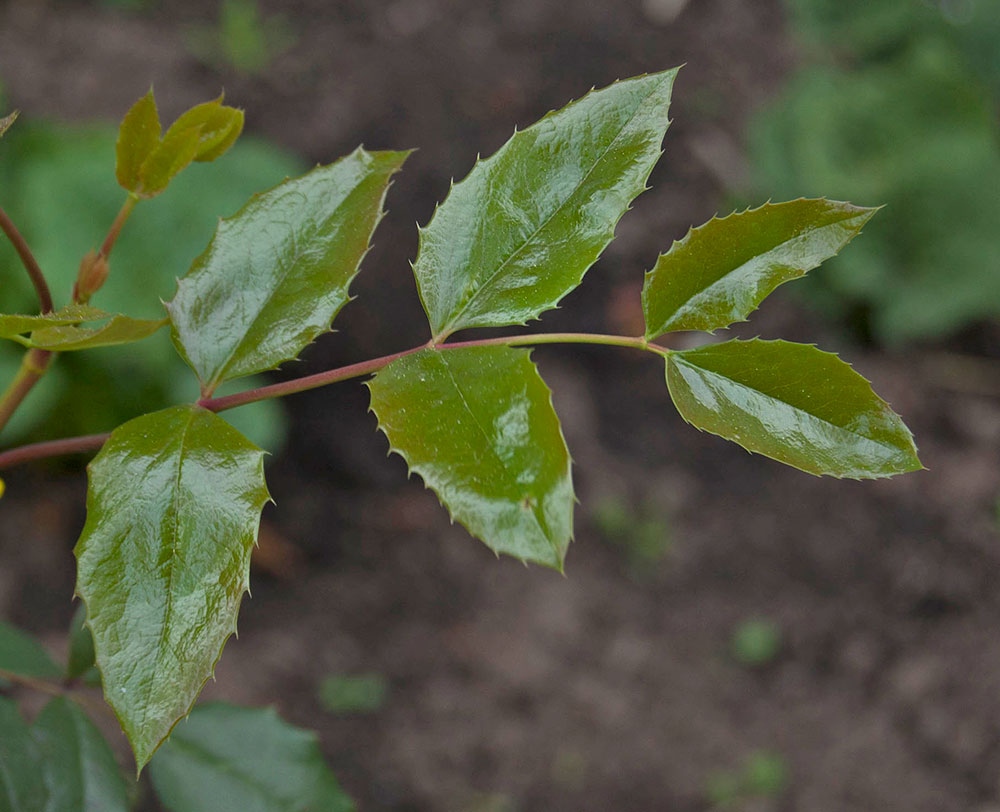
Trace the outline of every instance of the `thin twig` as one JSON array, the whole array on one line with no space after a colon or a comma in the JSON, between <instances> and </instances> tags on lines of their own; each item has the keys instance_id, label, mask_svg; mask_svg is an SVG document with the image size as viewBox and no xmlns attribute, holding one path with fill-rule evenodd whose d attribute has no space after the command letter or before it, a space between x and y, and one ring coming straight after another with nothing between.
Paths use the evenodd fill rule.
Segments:
<instances>
[{"instance_id":1,"label":"thin twig","mask_svg":"<svg viewBox=\"0 0 1000 812\"><path fill-rule=\"evenodd\" d=\"M53 311L53 302L49 288L43 272L22 235L4 210L0 206L0 227L6 235L16 250L34 286L38 296L41 312L46 313Z\"/></svg>"}]
</instances>

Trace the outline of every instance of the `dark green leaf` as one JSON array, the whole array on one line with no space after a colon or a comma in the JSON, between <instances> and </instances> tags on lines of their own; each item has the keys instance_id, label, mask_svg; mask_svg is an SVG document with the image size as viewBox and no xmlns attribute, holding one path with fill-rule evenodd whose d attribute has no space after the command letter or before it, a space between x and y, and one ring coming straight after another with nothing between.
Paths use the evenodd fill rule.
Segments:
<instances>
[{"instance_id":1,"label":"dark green leaf","mask_svg":"<svg viewBox=\"0 0 1000 812\"><path fill-rule=\"evenodd\" d=\"M521 324L549 309L581 282L584 274L614 237L615 224L640 192L661 152L661 143L669 123L668 110L676 69L619 82L574 102L514 136L491 157L478 163L461 183L455 185L428 225L420 231L420 249L413 269L434 336L440 339L459 328Z\"/></svg>"},{"instance_id":2,"label":"dark green leaf","mask_svg":"<svg viewBox=\"0 0 1000 812\"><path fill-rule=\"evenodd\" d=\"M199 125L183 130L174 130L168 133L143 163L139 170L140 186L136 193L143 197L152 197L163 191L174 177L194 160L202 141L202 130Z\"/></svg>"},{"instance_id":3,"label":"dark green leaf","mask_svg":"<svg viewBox=\"0 0 1000 812\"><path fill-rule=\"evenodd\" d=\"M88 328L73 326L58 326L37 330L24 342L26 346L61 352L80 350L131 343L148 337L167 324L168 319L150 320L136 319L121 315L115 315L104 325L94 328Z\"/></svg>"},{"instance_id":4,"label":"dark green leaf","mask_svg":"<svg viewBox=\"0 0 1000 812\"><path fill-rule=\"evenodd\" d=\"M129 807L127 787L113 754L103 736L78 706L67 698L61 697L53 700L40 712L31 729L41 755L41 762L48 794L46 806L37 808L40 812L127 812Z\"/></svg>"},{"instance_id":5,"label":"dark green leaf","mask_svg":"<svg viewBox=\"0 0 1000 812\"><path fill-rule=\"evenodd\" d=\"M762 207L714 219L693 230L658 259L653 269L646 274L642 298L648 340L674 330L715 330L743 320L780 284L800 277L840 251L878 210L835 201L801 199Z\"/></svg>"},{"instance_id":6,"label":"dark green leaf","mask_svg":"<svg viewBox=\"0 0 1000 812\"><path fill-rule=\"evenodd\" d=\"M13 700L0 696L0 812L38 812L46 807L46 790L36 745L31 736L29 728L20 715Z\"/></svg>"},{"instance_id":7,"label":"dark green leaf","mask_svg":"<svg viewBox=\"0 0 1000 812\"><path fill-rule=\"evenodd\" d=\"M223 105L223 95L216 100L198 105L183 113L171 126L164 137L164 141L169 140L171 136L195 127L200 128L200 141L194 157L195 162L209 162L215 160L227 151L237 139L242 131L244 122L244 114L242 110Z\"/></svg>"},{"instance_id":8,"label":"dark green leaf","mask_svg":"<svg viewBox=\"0 0 1000 812\"><path fill-rule=\"evenodd\" d=\"M86 617L86 607L81 603L72 620L69 632L69 649L65 677L71 680L84 676L95 664L95 658L93 637L89 628L85 625Z\"/></svg>"},{"instance_id":9,"label":"dark green leaf","mask_svg":"<svg viewBox=\"0 0 1000 812\"><path fill-rule=\"evenodd\" d=\"M110 318L111 314L87 305L71 305L57 311L42 315L0 315L0 338L9 338L40 329L56 326L79 324L80 322L100 320Z\"/></svg>"},{"instance_id":10,"label":"dark green leaf","mask_svg":"<svg viewBox=\"0 0 1000 812\"><path fill-rule=\"evenodd\" d=\"M58 665L54 662L36 638L12 626L0 621L0 669L24 676L57 679L63 675Z\"/></svg>"},{"instance_id":11,"label":"dark green leaf","mask_svg":"<svg viewBox=\"0 0 1000 812\"><path fill-rule=\"evenodd\" d=\"M211 243L179 284L177 294L168 307L176 346L196 372L206 391L211 392L220 382L272 368L293 357L321 333L327 331L336 313L349 299L348 288L368 247L369 239L382 214L382 205L390 180L409 154L405 152L367 152L360 148L347 157L253 197L233 218L222 220Z\"/></svg>"},{"instance_id":12,"label":"dark green leaf","mask_svg":"<svg viewBox=\"0 0 1000 812\"><path fill-rule=\"evenodd\" d=\"M442 350L429 349L401 358L380 371L370 383L371 405L391 446L439 497L454 518L495 551L561 569L572 534L574 496L571 475L571 462L548 389L525 350L506 347L477 347Z\"/></svg>"},{"instance_id":13,"label":"dark green leaf","mask_svg":"<svg viewBox=\"0 0 1000 812\"><path fill-rule=\"evenodd\" d=\"M152 88L133 105L122 121L116 146L116 176L120 185L131 193L137 191L142 180L140 172L142 166L159 145L161 141L161 127Z\"/></svg>"},{"instance_id":14,"label":"dark green leaf","mask_svg":"<svg viewBox=\"0 0 1000 812\"><path fill-rule=\"evenodd\" d=\"M151 776L157 793L169 812L307 812L350 812L354 807L324 762L314 734L294 727L281 720L273 708L242 708L220 703L206 703L195 708L187 721L178 726L151 764Z\"/></svg>"},{"instance_id":15,"label":"dark green leaf","mask_svg":"<svg viewBox=\"0 0 1000 812\"><path fill-rule=\"evenodd\" d=\"M750 450L816 475L856 478L880 478L922 468L910 433L900 418L872 390L868 382L839 358L809 345L755 339L750 341L732 341L669 354L667 361L667 383L675 405L686 420L698 428L729 439Z\"/></svg>"},{"instance_id":16,"label":"dark green leaf","mask_svg":"<svg viewBox=\"0 0 1000 812\"><path fill-rule=\"evenodd\" d=\"M78 559L78 592L85 602L106 697L121 722L141 768L177 721L188 712L204 683L211 674L226 639L234 631L239 604L248 584L250 553L255 542L260 514L268 496L263 476L262 452L219 417L198 407L179 406L132 420L115 431L90 466L86 524L75 551Z\"/></svg>"},{"instance_id":17,"label":"dark green leaf","mask_svg":"<svg viewBox=\"0 0 1000 812\"><path fill-rule=\"evenodd\" d=\"M16 110L6 116L0 118L0 137L2 137L9 128L13 125L19 114Z\"/></svg>"}]
</instances>

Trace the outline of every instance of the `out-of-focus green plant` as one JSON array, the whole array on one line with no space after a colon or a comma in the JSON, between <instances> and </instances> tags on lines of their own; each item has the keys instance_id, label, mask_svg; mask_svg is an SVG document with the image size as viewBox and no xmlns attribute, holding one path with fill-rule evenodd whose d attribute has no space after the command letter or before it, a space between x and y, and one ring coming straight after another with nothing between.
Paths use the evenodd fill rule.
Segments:
<instances>
[{"instance_id":1,"label":"out-of-focus green plant","mask_svg":"<svg viewBox=\"0 0 1000 812\"><path fill-rule=\"evenodd\" d=\"M773 661L780 651L782 639L780 627L773 621L763 618L752 618L742 622L734 629L730 642L730 651L733 658L742 665L753 667L765 665Z\"/></svg>"},{"instance_id":2,"label":"out-of-focus green plant","mask_svg":"<svg viewBox=\"0 0 1000 812\"><path fill-rule=\"evenodd\" d=\"M296 39L287 20L277 15L265 17L261 12L257 0L222 0L216 24L194 26L188 31L187 42L190 51L205 63L218 69L231 69L241 74L258 75L268 70L274 58L292 46Z\"/></svg>"},{"instance_id":3,"label":"out-of-focus green plant","mask_svg":"<svg viewBox=\"0 0 1000 812\"><path fill-rule=\"evenodd\" d=\"M611 494L598 502L592 513L592 518L599 531L606 540L622 550L631 572L637 576L645 575L668 554L673 544L673 539L670 524L662 513L646 506L638 511L624 498Z\"/></svg>"},{"instance_id":4,"label":"out-of-focus green plant","mask_svg":"<svg viewBox=\"0 0 1000 812\"><path fill-rule=\"evenodd\" d=\"M357 714L372 713L379 710L384 705L388 691L388 681L380 674L368 674L364 675L331 675L324 678L319 687L319 700L324 709L335 714Z\"/></svg>"},{"instance_id":5,"label":"out-of-focus green plant","mask_svg":"<svg viewBox=\"0 0 1000 812\"><path fill-rule=\"evenodd\" d=\"M809 44L808 53L826 55L797 74L775 104L758 115L751 129L750 148L761 186L787 196L821 188L847 198L883 200L887 208L869 230L862 249L841 257L801 288L836 315L860 315L875 337L887 342L946 334L973 321L1000 316L1000 240L996 240L996 225L1000 220L1000 132L996 91L1000 86L1000 2L968 0L938 5L910 0L788 0L796 25Z\"/></svg>"},{"instance_id":6,"label":"out-of-focus green plant","mask_svg":"<svg viewBox=\"0 0 1000 812\"><path fill-rule=\"evenodd\" d=\"M782 795L787 789L789 781L789 771L786 760L781 754L765 751L754 751L739 770L719 771L712 774L707 781L706 794L710 803L716 808L727 809L757 798L776 798Z\"/></svg>"}]
</instances>

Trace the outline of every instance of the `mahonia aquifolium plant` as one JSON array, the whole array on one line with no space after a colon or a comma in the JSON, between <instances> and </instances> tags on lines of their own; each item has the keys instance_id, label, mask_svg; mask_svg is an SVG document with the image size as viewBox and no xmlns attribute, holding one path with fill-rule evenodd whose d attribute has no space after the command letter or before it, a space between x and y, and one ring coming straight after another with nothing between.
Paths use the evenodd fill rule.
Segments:
<instances>
[{"instance_id":1,"label":"mahonia aquifolium plant","mask_svg":"<svg viewBox=\"0 0 1000 812\"><path fill-rule=\"evenodd\" d=\"M380 221L387 189L410 153L362 149L255 196L233 217L220 221L212 241L182 278L162 320L141 320L99 310L89 303L108 276L112 246L135 204L161 193L188 163L220 158L242 130L243 114L217 100L188 110L163 133L151 90L130 109L120 126L115 174L128 195L101 248L84 257L70 305L55 310L42 270L6 214L1 220L39 292L40 315L0 315L0 336L27 347L21 371L0 400L1 427L58 353L138 341L169 324L174 344L200 381L201 399L133 419L106 435L52 441L0 452L0 468L55 454L101 449L89 466L88 517L77 546L77 593L84 602L73 637L82 653L67 673L76 679L96 661L106 698L130 741L140 771L188 714L152 762L153 782L171 809L205 809L203 789L189 774L227 767L233 775L260 777L247 744L291 736L290 759L299 759L311 785L294 789L296 798L313 792L324 810L339 793L312 741L266 712L211 704L191 710L235 626L262 510L268 499L262 452L218 415L231 407L364 376L380 431L458 521L494 551L561 570L573 532L571 461L551 399L526 346L548 343L597 343L650 353L665 365L667 391L686 422L809 473L856 478L885 477L921 468L911 435L900 419L847 364L813 346L768 340L729 340L679 352L655 343L665 333L681 330L715 331L745 319L776 286L801 276L835 254L860 231L876 210L822 199L769 204L705 223L671 246L647 273L641 299L647 329L640 337L552 332L453 342L452 335L467 328L521 326L553 307L576 286L613 238L616 224L642 190L661 152L676 69L622 81L583 97L518 133L452 188L421 233L413 271L432 336L426 344L381 358L227 396L214 395L220 384L278 367L331 327ZM48 770L77 770L52 743L64 727L76 730L76 745L108 767L107 746L72 701L56 699L30 730L1 698L0 715L42 754ZM4 660L0 645L0 677L47 680L64 674L34 649L26 670ZM124 809L124 788L115 798L101 809ZM202 740L202 758L182 743ZM24 651L32 641L8 629Z\"/></svg>"}]
</instances>

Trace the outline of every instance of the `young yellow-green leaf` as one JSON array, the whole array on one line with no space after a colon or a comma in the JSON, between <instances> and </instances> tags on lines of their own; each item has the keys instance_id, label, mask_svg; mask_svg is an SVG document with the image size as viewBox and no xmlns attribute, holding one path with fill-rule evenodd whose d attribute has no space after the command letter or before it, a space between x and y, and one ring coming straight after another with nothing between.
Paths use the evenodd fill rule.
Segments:
<instances>
[{"instance_id":1,"label":"young yellow-green leaf","mask_svg":"<svg viewBox=\"0 0 1000 812\"><path fill-rule=\"evenodd\" d=\"M45 806L37 808L39 812L127 812L129 805L127 786L109 746L101 733L75 703L63 696L50 701L37 717L31 729L41 757L41 764L48 796Z\"/></svg>"},{"instance_id":2,"label":"young yellow-green leaf","mask_svg":"<svg viewBox=\"0 0 1000 812\"><path fill-rule=\"evenodd\" d=\"M106 697L131 742L140 770L174 725L190 709L218 659L225 640L235 630L238 606L248 586L250 554L255 542L261 510L268 497L263 475L262 452L215 414L193 406L178 406L134 419L116 430L90 465L86 523L75 551L78 561L77 593L84 599Z\"/></svg>"},{"instance_id":3,"label":"young yellow-green leaf","mask_svg":"<svg viewBox=\"0 0 1000 812\"><path fill-rule=\"evenodd\" d=\"M193 160L199 162L208 162L213 161L225 153L237 139L242 131L244 123L244 114L242 110L223 105L223 95L219 99L197 105L184 113L172 124L165 135L163 140L169 140L171 136L195 127L200 128L200 141Z\"/></svg>"},{"instance_id":4,"label":"young yellow-green leaf","mask_svg":"<svg viewBox=\"0 0 1000 812\"><path fill-rule=\"evenodd\" d=\"M881 478L922 468L910 433L899 416L871 390L869 382L836 356L809 345L755 339L748 341L731 341L673 353L668 356L666 374L670 395L683 418L698 428L736 442L751 452L759 453L812 474L854 478Z\"/></svg>"},{"instance_id":5,"label":"young yellow-green leaf","mask_svg":"<svg viewBox=\"0 0 1000 812\"><path fill-rule=\"evenodd\" d=\"M378 373L369 383L371 406L393 450L435 491L452 516L495 551L560 569L572 536L574 498L570 458L548 390L526 350L495 346L422 351L396 360Z\"/></svg>"},{"instance_id":6,"label":"young yellow-green leaf","mask_svg":"<svg viewBox=\"0 0 1000 812\"><path fill-rule=\"evenodd\" d=\"M135 103L126 114L120 126L116 147L116 176L119 184L128 191L137 192L141 182L140 168L161 143L161 127L152 88Z\"/></svg>"},{"instance_id":7,"label":"young yellow-green leaf","mask_svg":"<svg viewBox=\"0 0 1000 812\"><path fill-rule=\"evenodd\" d=\"M148 198L156 196L164 190L172 179L195 159L200 147L202 136L202 127L197 125L187 129L168 132L154 150L145 160L139 170L140 185L136 191L141 197Z\"/></svg>"},{"instance_id":8,"label":"young yellow-green leaf","mask_svg":"<svg viewBox=\"0 0 1000 812\"><path fill-rule=\"evenodd\" d=\"M138 319L116 314L106 324L92 328L73 326L54 326L34 331L26 341L20 342L31 347L60 352L80 350L131 343L147 338L168 323L167 319L152 320Z\"/></svg>"},{"instance_id":9,"label":"young yellow-green leaf","mask_svg":"<svg viewBox=\"0 0 1000 812\"><path fill-rule=\"evenodd\" d=\"M221 221L210 244L179 283L176 297L166 306L172 323L174 343L198 376L207 393L221 382L271 369L292 358L321 333L327 331L336 313L349 299L348 288L368 247L370 237L383 213L382 206L389 182L408 156L407 152L370 152L360 149L329 166L321 167L252 198L234 217Z\"/></svg>"},{"instance_id":10,"label":"young yellow-green leaf","mask_svg":"<svg viewBox=\"0 0 1000 812\"><path fill-rule=\"evenodd\" d=\"M15 701L0 695L0 812L38 812L45 809L47 794L37 748L28 726L20 715Z\"/></svg>"},{"instance_id":11,"label":"young yellow-green leaf","mask_svg":"<svg viewBox=\"0 0 1000 812\"><path fill-rule=\"evenodd\" d=\"M280 718L273 708L245 708L214 702L197 706L186 721L179 725L152 761L150 771L155 790L163 804L172 812L251 812L351 812L355 807L323 760L315 734L289 725Z\"/></svg>"},{"instance_id":12,"label":"young yellow-green leaf","mask_svg":"<svg viewBox=\"0 0 1000 812\"><path fill-rule=\"evenodd\" d=\"M491 157L477 163L466 178L454 186L427 226L420 230L420 246L413 270L434 337L441 338L461 328L521 324L553 307L575 287L613 238L616 224L634 198L644 190L646 179L661 154L661 143L669 123L668 110L676 69L614 83L550 114L512 138Z\"/></svg>"},{"instance_id":13,"label":"young yellow-green leaf","mask_svg":"<svg viewBox=\"0 0 1000 812\"><path fill-rule=\"evenodd\" d=\"M93 636L89 628L85 625L86 619L86 606L80 604L71 622L69 633L67 664L65 674L66 679L75 680L85 675L95 664L95 657Z\"/></svg>"},{"instance_id":14,"label":"young yellow-green leaf","mask_svg":"<svg viewBox=\"0 0 1000 812\"><path fill-rule=\"evenodd\" d=\"M0 669L24 676L48 679L57 679L61 677L61 669L51 658L36 638L0 620Z\"/></svg>"},{"instance_id":15,"label":"young yellow-green leaf","mask_svg":"<svg viewBox=\"0 0 1000 812\"><path fill-rule=\"evenodd\" d=\"M2 137L5 133L13 124L16 120L20 112L16 110L6 116L0 118L0 137Z\"/></svg>"},{"instance_id":16,"label":"young yellow-green leaf","mask_svg":"<svg viewBox=\"0 0 1000 812\"><path fill-rule=\"evenodd\" d=\"M50 327L77 324L82 322L102 320L111 317L111 314L87 305L70 305L57 311L41 315L0 315L0 338L9 338L33 331Z\"/></svg>"},{"instance_id":17,"label":"young yellow-green leaf","mask_svg":"<svg viewBox=\"0 0 1000 812\"><path fill-rule=\"evenodd\" d=\"M674 330L716 330L745 319L778 285L800 277L840 251L861 229L878 209L863 208L837 201L801 199L777 204L770 204L710 221L692 230L659 258L653 269L646 274L642 297L647 340Z\"/></svg>"}]
</instances>

